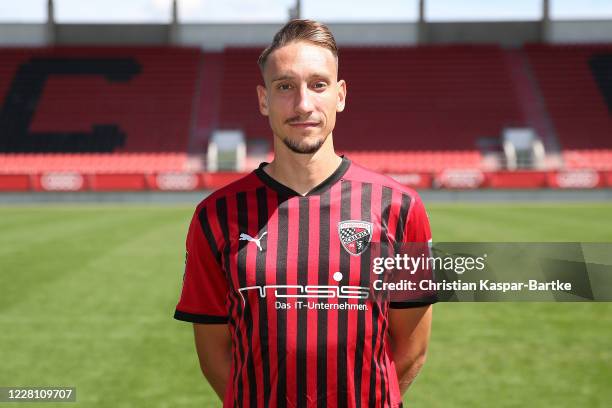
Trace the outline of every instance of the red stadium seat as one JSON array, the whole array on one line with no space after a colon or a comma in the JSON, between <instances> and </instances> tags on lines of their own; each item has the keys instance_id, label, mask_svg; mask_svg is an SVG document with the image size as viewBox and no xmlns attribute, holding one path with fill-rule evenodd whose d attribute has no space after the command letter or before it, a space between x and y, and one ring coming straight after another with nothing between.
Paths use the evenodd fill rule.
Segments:
<instances>
[{"instance_id":1,"label":"red stadium seat","mask_svg":"<svg viewBox=\"0 0 612 408\"><path fill-rule=\"evenodd\" d=\"M0 49L0 95L6 99L11 94L18 99L26 96L30 98L25 104L37 104L32 118L25 118L26 129L21 125L0 135L0 152L36 152L63 151L84 152L103 151L128 152L187 151L201 53L198 48L160 47L78 47L8 48ZM88 148L73 145L81 143L78 137L92 132L92 127L108 124L117 128L99 128L99 134L106 132L125 134L124 143L114 143L111 147L94 144ZM111 69L103 74L83 74L78 65L91 60L94 65L117 60L129 63L117 65L116 72ZM23 131L39 135L37 143L24 144L23 140L9 141L10 137L25 137L16 133ZM63 144L51 143L51 139L58 138L68 139L66 133L78 133L71 141ZM35 96L37 83L33 77L43 77L42 91L37 100ZM11 114L9 120L15 122L25 111L13 104L18 114ZM120 70L131 69L129 74ZM13 123L5 126L17 126Z\"/></svg>"},{"instance_id":2,"label":"red stadium seat","mask_svg":"<svg viewBox=\"0 0 612 408\"><path fill-rule=\"evenodd\" d=\"M477 151L397 151L393 152L381 151L346 151L345 154L352 160L366 167L379 172L388 173L425 172L437 172L448 168L461 169L482 169L482 155Z\"/></svg>"},{"instance_id":3,"label":"red stadium seat","mask_svg":"<svg viewBox=\"0 0 612 408\"><path fill-rule=\"evenodd\" d=\"M505 126L523 125L517 99L513 90L512 78L507 68L503 50L499 47L486 45L470 46L446 46L351 48L343 48L339 75L348 82L348 101L346 110L338 116L337 126L334 134L336 146L342 150L367 150L383 148L397 150L456 150L475 149L479 137L498 137ZM255 87L262 82L255 62L261 50L252 48L226 49L223 54L204 55L204 60L223 67L223 75L202 78L202 94L213 90L221 77L218 126L222 128L242 129L248 138L270 137L268 121L258 113Z\"/></svg>"},{"instance_id":4,"label":"red stadium seat","mask_svg":"<svg viewBox=\"0 0 612 408\"><path fill-rule=\"evenodd\" d=\"M585 168L604 171L612 170L612 150L600 149L598 150L567 150L563 152L562 156L566 168L571 169L578 169Z\"/></svg>"},{"instance_id":5,"label":"red stadium seat","mask_svg":"<svg viewBox=\"0 0 612 408\"><path fill-rule=\"evenodd\" d=\"M119 154L0 154L0 174L33 174L49 172L67 172L74 171L82 173L145 173L168 172L188 172L201 170L201 165L193 165L193 162L186 153L123 153Z\"/></svg>"},{"instance_id":6,"label":"red stadium seat","mask_svg":"<svg viewBox=\"0 0 612 408\"><path fill-rule=\"evenodd\" d=\"M603 89L597 82L592 64L594 57L600 55L612 56L612 45L537 45L527 45L525 48L544 97L548 111L553 121L562 149L599 149L612 148L612 106L607 106L604 95L612 89Z\"/></svg>"}]
</instances>

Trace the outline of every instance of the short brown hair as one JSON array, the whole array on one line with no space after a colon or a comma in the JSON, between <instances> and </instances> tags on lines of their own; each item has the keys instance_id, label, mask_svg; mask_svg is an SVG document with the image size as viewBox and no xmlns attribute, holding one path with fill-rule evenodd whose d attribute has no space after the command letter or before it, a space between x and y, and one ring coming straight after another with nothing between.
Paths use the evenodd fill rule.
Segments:
<instances>
[{"instance_id":1,"label":"short brown hair","mask_svg":"<svg viewBox=\"0 0 612 408\"><path fill-rule=\"evenodd\" d=\"M268 57L272 52L292 42L305 41L322 47L330 50L338 61L338 51L336 43L332 33L326 25L316 21L305 19L292 19L276 33L271 44L262 52L258 59L258 64L262 72Z\"/></svg>"}]
</instances>

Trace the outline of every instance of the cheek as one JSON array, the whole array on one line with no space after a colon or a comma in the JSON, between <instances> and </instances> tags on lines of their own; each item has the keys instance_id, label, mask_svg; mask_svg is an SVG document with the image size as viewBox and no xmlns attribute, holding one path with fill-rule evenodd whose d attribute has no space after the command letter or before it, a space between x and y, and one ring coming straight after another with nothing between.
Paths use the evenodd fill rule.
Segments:
<instances>
[{"instance_id":1,"label":"cheek","mask_svg":"<svg viewBox=\"0 0 612 408\"><path fill-rule=\"evenodd\" d=\"M334 122L336 117L337 112L336 109L336 102L335 100L331 101L330 100L326 101L325 106L323 110L325 114L326 120L329 122Z\"/></svg>"},{"instance_id":2,"label":"cheek","mask_svg":"<svg viewBox=\"0 0 612 408\"><path fill-rule=\"evenodd\" d=\"M326 125L325 123L327 129L330 130L335 126L336 118L336 111L334 110L327 115L326 121Z\"/></svg>"},{"instance_id":3,"label":"cheek","mask_svg":"<svg viewBox=\"0 0 612 408\"><path fill-rule=\"evenodd\" d=\"M285 98L276 98L275 100L270 102L269 106L269 110L270 114L276 116L274 117L280 118L286 116L290 113L291 109L290 101Z\"/></svg>"},{"instance_id":4,"label":"cheek","mask_svg":"<svg viewBox=\"0 0 612 408\"><path fill-rule=\"evenodd\" d=\"M329 96L324 99L322 106L323 105L327 116L335 116L336 112L337 104L338 102L336 97L334 96Z\"/></svg>"}]
</instances>

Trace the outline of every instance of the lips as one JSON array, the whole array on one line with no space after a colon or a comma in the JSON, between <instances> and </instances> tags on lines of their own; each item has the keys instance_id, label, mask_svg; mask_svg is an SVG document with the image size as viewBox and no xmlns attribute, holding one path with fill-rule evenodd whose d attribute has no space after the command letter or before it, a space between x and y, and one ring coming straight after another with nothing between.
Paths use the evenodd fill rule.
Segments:
<instances>
[{"instance_id":1,"label":"lips","mask_svg":"<svg viewBox=\"0 0 612 408\"><path fill-rule=\"evenodd\" d=\"M289 124L291 125L289 126L298 127L313 127L318 126L319 123L317 122L294 122Z\"/></svg>"}]
</instances>

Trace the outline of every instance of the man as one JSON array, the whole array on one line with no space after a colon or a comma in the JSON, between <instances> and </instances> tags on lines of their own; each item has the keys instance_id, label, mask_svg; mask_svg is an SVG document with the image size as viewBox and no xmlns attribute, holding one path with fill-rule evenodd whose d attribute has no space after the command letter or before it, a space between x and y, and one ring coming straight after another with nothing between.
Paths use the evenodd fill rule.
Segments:
<instances>
[{"instance_id":1,"label":"man","mask_svg":"<svg viewBox=\"0 0 612 408\"><path fill-rule=\"evenodd\" d=\"M213 193L197 206L188 234L186 268L182 293L174 318L194 323L195 339L201 370L226 406L271 407L401 407L401 398L423 364L430 334L432 298L420 303L392 303L368 293L371 268L371 243L426 242L430 239L429 223L418 194L386 177L364 169L335 153L332 134L337 114L345 108L347 84L338 78L338 54L333 36L325 25L310 20L292 20L276 34L272 43L260 56L259 63L265 85L257 87L260 112L269 119L274 139L275 160L263 164L251 174Z\"/></svg>"}]
</instances>

